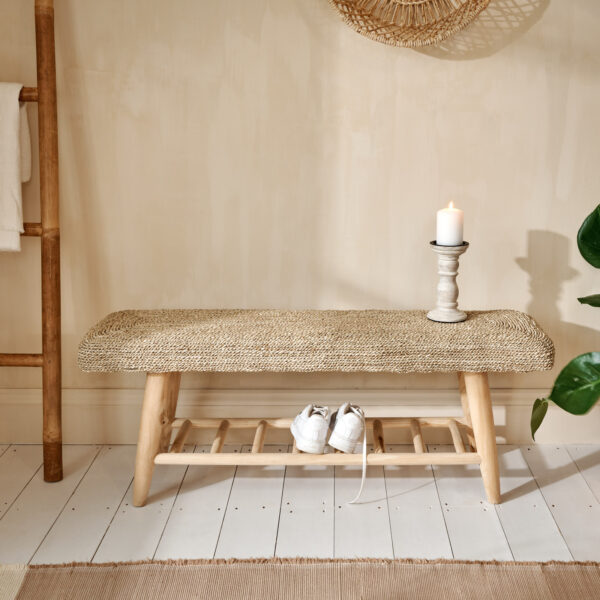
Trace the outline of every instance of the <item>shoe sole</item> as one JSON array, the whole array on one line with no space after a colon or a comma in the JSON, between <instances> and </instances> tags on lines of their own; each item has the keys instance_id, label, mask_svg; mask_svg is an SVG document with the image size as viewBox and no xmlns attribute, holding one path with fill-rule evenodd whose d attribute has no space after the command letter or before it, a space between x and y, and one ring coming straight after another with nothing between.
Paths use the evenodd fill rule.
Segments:
<instances>
[{"instance_id":1,"label":"shoe sole","mask_svg":"<svg viewBox=\"0 0 600 600\"><path fill-rule=\"evenodd\" d=\"M354 453L357 446L358 446L358 442L349 440L340 436L336 434L334 430L329 439L328 444L332 447L345 453Z\"/></svg>"},{"instance_id":2,"label":"shoe sole","mask_svg":"<svg viewBox=\"0 0 600 600\"><path fill-rule=\"evenodd\" d=\"M313 440L308 440L300 435L296 427L294 421L290 428L293 436L296 442L296 447L301 451L306 453L315 454L323 454L325 447L325 440L321 442Z\"/></svg>"}]
</instances>

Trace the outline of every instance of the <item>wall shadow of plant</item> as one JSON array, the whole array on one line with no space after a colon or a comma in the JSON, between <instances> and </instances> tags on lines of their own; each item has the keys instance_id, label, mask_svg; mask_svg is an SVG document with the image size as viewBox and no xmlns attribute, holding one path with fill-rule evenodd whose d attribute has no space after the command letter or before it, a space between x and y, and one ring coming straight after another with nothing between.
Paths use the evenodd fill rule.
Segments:
<instances>
[{"instance_id":1,"label":"wall shadow of plant","mask_svg":"<svg viewBox=\"0 0 600 600\"><path fill-rule=\"evenodd\" d=\"M433 57L450 60L467 60L483 58L494 54L520 37L539 21L550 3L550 0L491 0L489 6L466 28L447 40L437 45L418 49L419 52Z\"/></svg>"},{"instance_id":2,"label":"wall shadow of plant","mask_svg":"<svg viewBox=\"0 0 600 600\"><path fill-rule=\"evenodd\" d=\"M600 344L600 332L596 329L568 322L562 318L559 306L562 296L564 284L578 276L579 272L570 265L570 258L575 242L567 237L555 232L539 230L530 230L527 234L527 256L515 259L518 266L529 275L529 288L531 296L526 311L532 315L552 338L562 340L561 345L556 348L555 370L556 374L574 356L597 348ZM577 307L577 299L573 292L573 298L565 299Z\"/></svg>"}]
</instances>

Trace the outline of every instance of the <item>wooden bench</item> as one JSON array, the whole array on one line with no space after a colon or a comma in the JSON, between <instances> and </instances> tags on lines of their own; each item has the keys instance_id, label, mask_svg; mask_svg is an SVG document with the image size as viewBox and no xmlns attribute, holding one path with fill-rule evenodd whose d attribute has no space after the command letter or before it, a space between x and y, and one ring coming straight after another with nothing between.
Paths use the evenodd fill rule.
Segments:
<instances>
[{"instance_id":1,"label":"wooden bench","mask_svg":"<svg viewBox=\"0 0 600 600\"><path fill-rule=\"evenodd\" d=\"M354 311L200 310L151 310L113 312L87 332L79 348L79 366L85 371L115 372L132 371L147 373L136 458L133 501L136 506L145 505L155 464L216 465L361 465L362 456L335 453L314 455L297 452L273 453L262 452L268 429L289 429L292 418L260 419L192 419L175 417L181 372L357 372L416 373L457 372L463 418L367 418L367 427L373 434L374 451L367 454L368 465L418 465L479 464L489 502L501 502L495 433L487 373L494 372L524 372L551 369L554 357L553 343L530 317L520 312L503 310L471 312L466 322L450 324L429 321L423 311L358 310ZM414 453L386 453L384 447L385 428L408 427L413 437ZM210 453L197 454L181 453L189 432L195 428L211 428L217 430ZM456 452L428 453L422 435L423 427L448 428ZM255 429L251 453L221 452L229 428ZM171 443L172 430L179 430Z\"/></svg>"}]
</instances>

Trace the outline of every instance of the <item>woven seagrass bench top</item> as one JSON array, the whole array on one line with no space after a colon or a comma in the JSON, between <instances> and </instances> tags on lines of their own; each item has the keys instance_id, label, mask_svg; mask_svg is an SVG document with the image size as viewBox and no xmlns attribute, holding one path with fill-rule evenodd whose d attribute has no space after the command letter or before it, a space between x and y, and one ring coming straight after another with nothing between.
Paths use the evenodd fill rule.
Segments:
<instances>
[{"instance_id":1,"label":"woven seagrass bench top","mask_svg":"<svg viewBox=\"0 0 600 600\"><path fill-rule=\"evenodd\" d=\"M339 311L335 310L129 310L110 314L86 334L79 348L79 366L85 371L115 372L128 371L155 372L372 372L408 373L427 372L523 372L551 369L554 357L554 344L529 316L521 312L506 310L470 312L467 320L461 323L445 324L428 321L424 311L369 310Z\"/></svg>"}]
</instances>

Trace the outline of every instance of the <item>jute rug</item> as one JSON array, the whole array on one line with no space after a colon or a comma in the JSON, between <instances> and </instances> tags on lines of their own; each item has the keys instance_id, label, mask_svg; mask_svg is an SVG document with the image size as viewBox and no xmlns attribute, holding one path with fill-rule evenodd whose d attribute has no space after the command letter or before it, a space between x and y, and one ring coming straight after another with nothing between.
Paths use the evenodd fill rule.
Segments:
<instances>
[{"instance_id":1,"label":"jute rug","mask_svg":"<svg viewBox=\"0 0 600 600\"><path fill-rule=\"evenodd\" d=\"M212 599L253 600L313 600L403 599L420 600L598 600L600 596L600 563L541 563L381 560L359 559L355 560L266 559L262 560L213 560L124 563L98 565L80 564L56 566L0 566L0 600L142 600L166 599L171 600Z\"/></svg>"}]
</instances>

